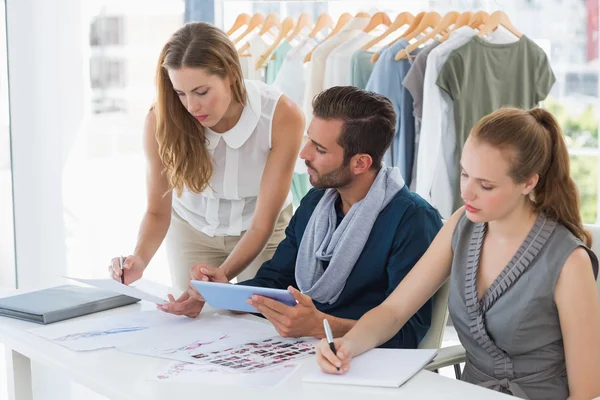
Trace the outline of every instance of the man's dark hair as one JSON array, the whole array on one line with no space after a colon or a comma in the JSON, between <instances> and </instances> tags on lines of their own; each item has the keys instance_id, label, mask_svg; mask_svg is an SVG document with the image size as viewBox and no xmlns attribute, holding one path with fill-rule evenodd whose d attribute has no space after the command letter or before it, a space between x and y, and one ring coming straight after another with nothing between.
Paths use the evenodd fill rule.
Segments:
<instances>
[{"instance_id":1,"label":"man's dark hair","mask_svg":"<svg viewBox=\"0 0 600 400\"><path fill-rule=\"evenodd\" d=\"M387 97L351 86L336 86L323 91L314 98L312 103L314 116L326 120L343 120L341 132L338 138L338 144L344 149L344 165L347 165L352 157L357 154L369 154L373 160L372 169L380 169L384 154L391 144L395 133L396 114L393 105Z\"/></svg>"}]
</instances>

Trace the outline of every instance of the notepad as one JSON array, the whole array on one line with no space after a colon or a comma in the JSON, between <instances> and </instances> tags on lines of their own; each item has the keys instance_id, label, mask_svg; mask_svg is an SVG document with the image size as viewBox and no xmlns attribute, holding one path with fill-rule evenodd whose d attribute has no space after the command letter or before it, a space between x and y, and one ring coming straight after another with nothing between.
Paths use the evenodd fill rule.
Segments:
<instances>
[{"instance_id":1,"label":"notepad","mask_svg":"<svg viewBox=\"0 0 600 400\"><path fill-rule=\"evenodd\" d=\"M377 349L373 349L351 360L349 371L342 375L330 374L322 372L316 363L314 369L303 377L303 382L352 385L398 388L422 369L435 357L437 350Z\"/></svg>"}]
</instances>

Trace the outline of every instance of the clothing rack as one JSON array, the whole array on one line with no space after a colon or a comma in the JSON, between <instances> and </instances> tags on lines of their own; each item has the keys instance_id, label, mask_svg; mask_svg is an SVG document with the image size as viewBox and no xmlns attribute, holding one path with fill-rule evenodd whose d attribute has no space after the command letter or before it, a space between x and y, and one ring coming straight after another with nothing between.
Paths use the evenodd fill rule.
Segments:
<instances>
[{"instance_id":1,"label":"clothing rack","mask_svg":"<svg viewBox=\"0 0 600 400\"><path fill-rule=\"evenodd\" d=\"M503 105L533 107L546 97L555 79L544 51L520 31L503 10L489 12L479 9L463 10L459 7L441 12L432 10L417 12L398 10L394 13L378 10L341 13L337 16L324 11L313 18L306 12L284 17L272 11L266 15L242 13L226 29L239 51L244 77L252 79L260 79L277 87L303 109L308 125L312 117L312 99L323 90L333 86L352 85L384 95L392 101L397 115L396 134L384 160L386 165L398 167L409 187L432 203L446 219L461 205L460 190L460 153L471 128L479 119ZM512 97L506 91L512 84L500 75L492 76L501 65L481 65L498 46L504 46L523 65L513 66L513 73L525 82L531 82L537 93L525 92L512 88L521 95ZM491 100L482 98L481 87L469 87L470 94L459 93L460 86L465 84L461 74L473 74L484 69L490 80L482 85L504 82ZM296 205L310 187L300 162L292 187ZM458 50L461 45L469 43L482 57L468 65L449 54ZM434 56L437 65L429 67L428 55L437 45L445 49L442 56ZM533 63L540 68L538 72L531 70ZM523 43L525 51L517 49ZM478 114L470 109L483 110ZM487 101L487 107L479 106Z\"/></svg>"}]
</instances>

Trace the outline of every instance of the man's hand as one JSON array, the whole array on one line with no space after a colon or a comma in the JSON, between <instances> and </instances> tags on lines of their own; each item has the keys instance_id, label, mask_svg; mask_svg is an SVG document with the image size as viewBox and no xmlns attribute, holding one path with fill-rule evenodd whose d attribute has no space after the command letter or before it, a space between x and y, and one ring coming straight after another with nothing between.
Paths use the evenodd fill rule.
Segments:
<instances>
[{"instance_id":1,"label":"man's hand","mask_svg":"<svg viewBox=\"0 0 600 400\"><path fill-rule=\"evenodd\" d=\"M278 301L261 296L255 295L247 302L262 314L273 324L280 336L285 337L300 337L311 336L320 338L324 338L323 318L323 314L317 310L312 300L309 296L303 294L296 289L290 286L288 289L297 302L296 306L288 306Z\"/></svg>"},{"instance_id":2,"label":"man's hand","mask_svg":"<svg viewBox=\"0 0 600 400\"><path fill-rule=\"evenodd\" d=\"M187 290L188 295L196 300L204 302L204 300L195 287L191 284L191 280L195 280L208 282L229 283L222 269L211 267L202 263L196 263L192 268L190 272L190 282L189 286Z\"/></svg>"},{"instance_id":3,"label":"man's hand","mask_svg":"<svg viewBox=\"0 0 600 400\"><path fill-rule=\"evenodd\" d=\"M184 292L176 301L170 293L168 296L170 302L166 304L157 305L157 308L165 312L177 315L184 315L191 318L196 318L200 313L205 303L203 299L201 301L197 299L190 296L188 292Z\"/></svg>"},{"instance_id":4,"label":"man's hand","mask_svg":"<svg viewBox=\"0 0 600 400\"><path fill-rule=\"evenodd\" d=\"M229 282L223 270L221 269L212 267L202 263L196 263L191 269L191 279L210 282L229 283Z\"/></svg>"}]
</instances>

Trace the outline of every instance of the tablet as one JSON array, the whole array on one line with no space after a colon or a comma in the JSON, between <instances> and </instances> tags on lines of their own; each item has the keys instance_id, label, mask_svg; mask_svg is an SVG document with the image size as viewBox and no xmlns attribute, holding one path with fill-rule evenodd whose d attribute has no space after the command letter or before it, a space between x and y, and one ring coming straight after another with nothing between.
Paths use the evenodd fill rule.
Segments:
<instances>
[{"instance_id":1,"label":"tablet","mask_svg":"<svg viewBox=\"0 0 600 400\"><path fill-rule=\"evenodd\" d=\"M297 302L289 291L285 290L250 286L191 280L191 283L211 307L221 309L257 313L257 310L246 302L253 295L259 295L279 301L289 306L295 306Z\"/></svg>"}]
</instances>

